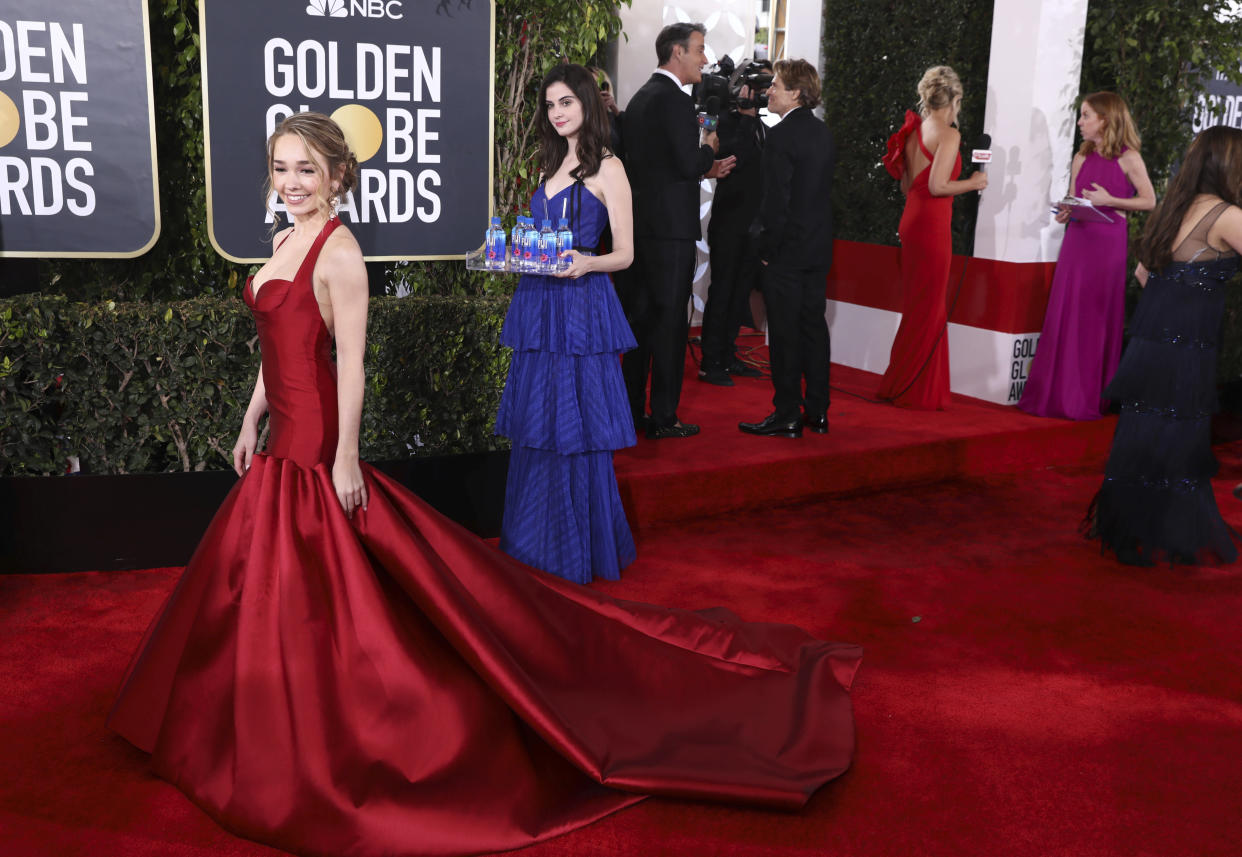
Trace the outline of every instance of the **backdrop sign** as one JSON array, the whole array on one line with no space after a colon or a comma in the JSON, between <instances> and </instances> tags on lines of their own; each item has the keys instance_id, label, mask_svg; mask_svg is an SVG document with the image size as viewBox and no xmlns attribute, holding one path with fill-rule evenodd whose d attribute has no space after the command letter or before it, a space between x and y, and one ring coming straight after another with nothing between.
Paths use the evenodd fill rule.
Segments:
<instances>
[{"instance_id":1,"label":"backdrop sign","mask_svg":"<svg viewBox=\"0 0 1242 857\"><path fill-rule=\"evenodd\" d=\"M359 162L359 185L341 204L340 215L358 238L368 260L460 258L480 244L491 205L492 103L494 7L490 0L266 0L260 3L231 0L200 0L209 231L217 252L234 261L259 261L271 253L265 239L273 216L262 205L261 190L266 177L265 140L284 116L309 109L331 115L343 127ZM283 207L273 198L270 209L283 215Z\"/></svg>"},{"instance_id":2,"label":"backdrop sign","mask_svg":"<svg viewBox=\"0 0 1242 857\"><path fill-rule=\"evenodd\" d=\"M1236 128L1242 128L1242 87L1227 79L1222 72L1216 71L1205 82L1205 93L1199 97L1192 121L1192 131L1196 134L1208 127L1221 124Z\"/></svg>"},{"instance_id":3,"label":"backdrop sign","mask_svg":"<svg viewBox=\"0 0 1242 857\"><path fill-rule=\"evenodd\" d=\"M135 257L149 249L159 235L158 194L146 0L0 0L0 257Z\"/></svg>"}]
</instances>

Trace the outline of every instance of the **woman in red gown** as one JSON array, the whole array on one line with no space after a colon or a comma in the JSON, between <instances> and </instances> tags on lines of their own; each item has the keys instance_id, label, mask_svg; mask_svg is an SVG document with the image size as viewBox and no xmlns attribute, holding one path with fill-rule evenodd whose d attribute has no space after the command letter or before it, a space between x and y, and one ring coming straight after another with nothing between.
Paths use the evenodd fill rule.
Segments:
<instances>
[{"instance_id":1,"label":"woman in red gown","mask_svg":"<svg viewBox=\"0 0 1242 857\"><path fill-rule=\"evenodd\" d=\"M901 322L892 346L889 365L881 382L877 397L904 407L939 411L947 407L950 397L946 296L952 253L950 228L954 195L984 189L988 183L985 172L977 171L966 180L957 180L961 170L960 134L955 125L962 103L962 85L956 73L946 65L929 68L918 85L920 115L908 110L902 128L890 138L883 162L891 175L900 180L906 203L899 226L903 306Z\"/></svg>"},{"instance_id":2,"label":"woman in red gown","mask_svg":"<svg viewBox=\"0 0 1242 857\"><path fill-rule=\"evenodd\" d=\"M723 609L693 612L618 601L522 565L488 546L358 459L367 301L362 253L328 202L353 186L356 163L339 128L325 116L299 113L279 125L267 146L271 179L294 224L278 236L273 256L246 285L245 299L255 315L264 360L233 456L241 479L222 506L171 596L155 618L128 670L108 724L150 756L154 768L230 831L304 855L453 855L512 849L572 830L654 793L793 808L849 766L855 740L848 690L861 655L857 646L819 641L793 626L742 622ZM259 419L267 411L272 435L266 452L256 452Z\"/></svg>"}]
</instances>

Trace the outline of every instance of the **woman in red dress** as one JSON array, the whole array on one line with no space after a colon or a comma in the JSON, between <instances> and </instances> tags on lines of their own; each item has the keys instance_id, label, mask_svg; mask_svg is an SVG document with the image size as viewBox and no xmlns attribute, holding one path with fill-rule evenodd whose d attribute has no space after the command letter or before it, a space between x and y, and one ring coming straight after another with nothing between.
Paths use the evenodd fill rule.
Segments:
<instances>
[{"instance_id":1,"label":"woman in red dress","mask_svg":"<svg viewBox=\"0 0 1242 857\"><path fill-rule=\"evenodd\" d=\"M961 171L960 134L955 125L961 106L963 92L959 76L947 65L928 68L918 85L919 115L907 110L903 127L890 138L884 163L890 174L899 179L907 200L899 226L903 296L902 319L891 349L890 361L879 388L878 397L904 407L939 411L948 406L950 395L946 297L952 252L950 228L953 196L971 191L980 191L988 185L985 172L977 171L966 180L958 180Z\"/></svg>"},{"instance_id":2,"label":"woman in red dress","mask_svg":"<svg viewBox=\"0 0 1242 857\"><path fill-rule=\"evenodd\" d=\"M444 518L357 457L368 299L362 252L328 202L353 186L356 163L335 123L320 114L297 114L280 123L269 143L267 165L294 224L278 236L273 256L245 286L245 299L255 315L263 361L233 458L241 479L222 505L177 586L152 623L126 675L108 725L151 756L152 766L221 824L244 836L305 855L455 855L511 849L564 833L653 794L795 807L849 766L855 741L848 690L861 655L857 646L820 641L789 625L745 623L723 610L693 612L619 601L520 564ZM267 411L272 435L266 452L257 452L258 424Z\"/></svg>"}]
</instances>

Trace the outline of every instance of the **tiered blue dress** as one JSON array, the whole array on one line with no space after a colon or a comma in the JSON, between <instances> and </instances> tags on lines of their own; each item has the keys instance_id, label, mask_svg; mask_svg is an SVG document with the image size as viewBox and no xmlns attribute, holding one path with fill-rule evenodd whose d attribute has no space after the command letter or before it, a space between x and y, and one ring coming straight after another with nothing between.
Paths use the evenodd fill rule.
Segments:
<instances>
[{"instance_id":1,"label":"tiered blue dress","mask_svg":"<svg viewBox=\"0 0 1242 857\"><path fill-rule=\"evenodd\" d=\"M1236 560L1237 554L1232 531L1220 515L1210 482L1218 467L1210 445L1211 415L1217 410L1216 368L1226 283L1238 272L1239 256L1211 248L1205 241L1210 227L1228 206L1223 202L1207 214L1173 253L1173 261L1162 270L1151 272L1131 324L1130 341L1104 397L1120 403L1121 409L1106 469L1106 477L1088 515L1090 531L1123 562L1145 566L1161 561L1189 563Z\"/></svg>"},{"instance_id":2,"label":"tiered blue dress","mask_svg":"<svg viewBox=\"0 0 1242 857\"><path fill-rule=\"evenodd\" d=\"M619 579L620 570L636 558L635 546L620 498L613 466L613 451L636 444L635 434L618 355L637 346L608 274L592 273L576 279L532 274L523 275L510 305L500 342L514 351L494 430L512 441L500 546L505 552L524 563L581 584L596 578ZM607 208L579 182L548 198L543 184L535 191L530 208L537 218L545 211L559 218L563 206L569 212L577 247L594 247L607 223Z\"/></svg>"}]
</instances>

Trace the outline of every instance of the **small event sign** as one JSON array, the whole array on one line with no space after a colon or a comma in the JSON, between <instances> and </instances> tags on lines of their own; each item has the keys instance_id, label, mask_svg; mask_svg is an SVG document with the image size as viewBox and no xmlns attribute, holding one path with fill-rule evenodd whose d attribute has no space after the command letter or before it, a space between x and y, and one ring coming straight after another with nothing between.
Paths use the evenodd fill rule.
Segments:
<instances>
[{"instance_id":1,"label":"small event sign","mask_svg":"<svg viewBox=\"0 0 1242 857\"><path fill-rule=\"evenodd\" d=\"M273 195L265 212L262 190L266 178L265 141L277 124L291 113L311 110L330 115L341 125L359 161L358 186L341 201L339 212L371 260L460 258L479 244L491 208L494 3L489 0L265 0L259 3L236 0L199 0L203 78L209 232L217 252L233 261L258 262L271 254L267 239L274 211L286 222L283 206Z\"/></svg>"},{"instance_id":2,"label":"small event sign","mask_svg":"<svg viewBox=\"0 0 1242 857\"><path fill-rule=\"evenodd\" d=\"M160 230L147 0L0 0L0 257L132 257L144 253L155 243Z\"/></svg>"},{"instance_id":3,"label":"small event sign","mask_svg":"<svg viewBox=\"0 0 1242 857\"><path fill-rule=\"evenodd\" d=\"M1196 134L1208 127L1216 125L1225 125L1236 128L1242 128L1242 87L1232 82L1220 71L1212 72L1205 82L1205 93L1201 95L1196 105L1192 121L1192 131Z\"/></svg>"}]
</instances>

